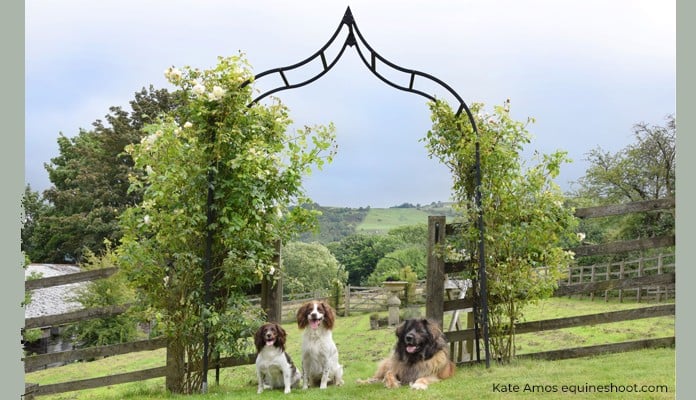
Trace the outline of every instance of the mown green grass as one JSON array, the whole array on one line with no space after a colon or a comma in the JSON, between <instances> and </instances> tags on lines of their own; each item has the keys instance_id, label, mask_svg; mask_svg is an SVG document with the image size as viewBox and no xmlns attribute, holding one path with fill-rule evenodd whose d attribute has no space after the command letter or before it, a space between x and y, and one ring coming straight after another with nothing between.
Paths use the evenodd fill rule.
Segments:
<instances>
[{"instance_id":1,"label":"mown green grass","mask_svg":"<svg viewBox=\"0 0 696 400\"><path fill-rule=\"evenodd\" d=\"M653 349L559 361L517 360L510 365L500 366L493 364L489 370L482 365L460 366L454 378L430 386L427 399L506 399L511 398L634 399L673 399L675 391L675 349ZM279 391L266 391L260 395L256 395L256 385L253 365L222 369L219 387L215 385L214 371L209 374L209 394L186 397L193 399L285 399L289 398L318 399L422 399L426 394L406 388L391 390L379 385L360 385L356 381L373 375L377 362L390 352L395 339L393 328L374 330L369 329L369 314L339 318L334 334L340 355L340 361L345 367L345 385L339 388L295 390L288 396ZM674 336L674 317L660 317L626 322L520 335L517 342L518 354L626 340L633 338ZM88 363L78 363L28 374L25 381L46 384L164 365L164 350L113 357ZM164 378L42 397L40 399L160 399L185 398L164 393ZM526 319L530 321L640 307L646 304L638 304L554 298L529 307ZM584 388L588 385L666 385L669 393L587 393L565 394L560 392L564 386ZM301 333L296 326L285 324L289 337L288 351L297 364L300 360ZM558 392L524 392L525 385L540 385ZM501 388L518 386L518 393L501 392Z\"/></svg>"}]
</instances>

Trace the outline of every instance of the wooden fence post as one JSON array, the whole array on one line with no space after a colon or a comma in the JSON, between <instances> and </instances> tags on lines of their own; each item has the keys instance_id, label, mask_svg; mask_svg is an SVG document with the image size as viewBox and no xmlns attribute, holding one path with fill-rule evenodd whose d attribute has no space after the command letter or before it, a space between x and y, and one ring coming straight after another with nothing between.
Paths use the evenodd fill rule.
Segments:
<instances>
[{"instance_id":1,"label":"wooden fence post","mask_svg":"<svg viewBox=\"0 0 696 400\"><path fill-rule=\"evenodd\" d=\"M345 291L344 298L345 296L344 303L344 316L347 317L350 315L350 284L345 285Z\"/></svg>"},{"instance_id":2,"label":"wooden fence post","mask_svg":"<svg viewBox=\"0 0 696 400\"><path fill-rule=\"evenodd\" d=\"M22 397L23 400L34 400L35 398L35 393L38 389L39 385L35 383L25 383L25 389L24 394Z\"/></svg>"},{"instance_id":3,"label":"wooden fence post","mask_svg":"<svg viewBox=\"0 0 696 400\"><path fill-rule=\"evenodd\" d=\"M619 279L623 279L624 277L624 261L621 261L619 267ZM619 289L619 302L622 303L623 301L623 289Z\"/></svg>"},{"instance_id":4,"label":"wooden fence post","mask_svg":"<svg viewBox=\"0 0 696 400\"><path fill-rule=\"evenodd\" d=\"M642 255L641 254L641 258L639 260L638 273L638 277L642 277L644 274L644 259ZM642 295L641 297L642 287L640 286L637 287L636 300L639 304L641 301Z\"/></svg>"},{"instance_id":5,"label":"wooden fence post","mask_svg":"<svg viewBox=\"0 0 696 400\"><path fill-rule=\"evenodd\" d=\"M279 323L282 321L282 306L283 286L281 270L282 266L282 246L280 240L274 242L275 252L273 263L276 271L275 274L277 278L270 276L264 277L261 286L261 304L262 308L266 314L267 320Z\"/></svg>"},{"instance_id":6,"label":"wooden fence post","mask_svg":"<svg viewBox=\"0 0 696 400\"><path fill-rule=\"evenodd\" d=\"M166 353L166 362L165 385L166 388L169 393L181 393L183 387L184 367L185 369L184 352L180 343L178 344L171 340L169 340L167 344Z\"/></svg>"},{"instance_id":7,"label":"wooden fence post","mask_svg":"<svg viewBox=\"0 0 696 400\"><path fill-rule=\"evenodd\" d=\"M660 275L662 274L663 260L663 255L661 251L658 256L657 265L657 274ZM661 301L661 293L662 288L658 286L656 297L657 302ZM665 285L664 290L665 294L667 294L667 288Z\"/></svg>"},{"instance_id":8,"label":"wooden fence post","mask_svg":"<svg viewBox=\"0 0 696 400\"><path fill-rule=\"evenodd\" d=\"M442 247L445 243L446 216L428 216L428 239L427 256L428 266L426 279L426 317L435 320L442 327L443 322L444 306L445 265L444 260L441 254Z\"/></svg>"},{"instance_id":9,"label":"wooden fence post","mask_svg":"<svg viewBox=\"0 0 696 400\"><path fill-rule=\"evenodd\" d=\"M595 282L595 271L596 273L595 267L597 266L593 265L591 267L591 273L590 282ZM593 291L589 293L590 299L592 302L594 299L595 292Z\"/></svg>"}]
</instances>

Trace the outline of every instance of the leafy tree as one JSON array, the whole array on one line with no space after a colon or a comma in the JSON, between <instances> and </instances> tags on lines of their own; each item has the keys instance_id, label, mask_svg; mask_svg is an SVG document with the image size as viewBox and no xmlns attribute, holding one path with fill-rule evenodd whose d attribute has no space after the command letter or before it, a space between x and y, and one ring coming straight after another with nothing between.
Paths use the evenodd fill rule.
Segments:
<instances>
[{"instance_id":1,"label":"leafy tree","mask_svg":"<svg viewBox=\"0 0 696 400\"><path fill-rule=\"evenodd\" d=\"M427 255L425 247L417 246L409 246L394 251L387 254L380 259L375 268L367 280L367 285L378 286L388 280L399 280L404 275L403 271L407 268L414 276L415 280L426 278L427 270Z\"/></svg>"},{"instance_id":2,"label":"leafy tree","mask_svg":"<svg viewBox=\"0 0 696 400\"><path fill-rule=\"evenodd\" d=\"M305 232L300 235L299 240L307 243L318 242L325 244L340 240L354 233L357 226L363 221L369 210L361 207L357 209L351 208L325 207L315 204L307 207L319 212L318 218L318 227L316 231L312 232Z\"/></svg>"},{"instance_id":3,"label":"leafy tree","mask_svg":"<svg viewBox=\"0 0 696 400\"><path fill-rule=\"evenodd\" d=\"M47 210L48 206L44 201L40 193L32 190L30 185L26 184L25 191L22 200L22 208L23 212L21 234L21 249L27 258L31 258L30 255L34 255L41 248L41 244L36 242L35 232L37 229L37 225L40 218Z\"/></svg>"},{"instance_id":4,"label":"leafy tree","mask_svg":"<svg viewBox=\"0 0 696 400\"><path fill-rule=\"evenodd\" d=\"M348 275L328 249L319 243L290 242L283 248L282 255L283 271L285 279L283 283L283 287L286 294L295 294L316 291L326 291L333 288L345 286Z\"/></svg>"},{"instance_id":5,"label":"leafy tree","mask_svg":"<svg viewBox=\"0 0 696 400\"><path fill-rule=\"evenodd\" d=\"M364 284L369 276L374 270L377 264L383 256L399 247L397 240L392 237L371 235L367 234L355 234L347 237L338 242L331 243L327 245L336 258L348 273L348 283L357 286Z\"/></svg>"},{"instance_id":6,"label":"leafy tree","mask_svg":"<svg viewBox=\"0 0 696 400\"><path fill-rule=\"evenodd\" d=\"M598 147L587 153L587 160L591 164L585 174L578 182L581 186L577 193L597 200L600 205L620 202L649 200L673 196L675 191L676 149L676 123L674 115L667 115L665 126L657 126L641 123L634 125L633 130L636 141L615 153L605 151Z\"/></svg>"},{"instance_id":7,"label":"leafy tree","mask_svg":"<svg viewBox=\"0 0 696 400\"><path fill-rule=\"evenodd\" d=\"M471 109L478 128L477 136L465 113L457 118L448 105L439 102L431 104L433 127L424 140L431 156L438 159L450 168L453 174L453 197L466 222L458 235L459 243L473 259L478 259L479 231L477 225L479 209L476 205L475 159L477 140L479 144L482 176L481 187L481 210L484 214L486 263L490 331L493 356L507 362L514 356L515 324L522 320L524 305L550 295L557 284L561 270L571 262L572 256L560 246L561 240L573 240L576 222L572 209L564 207L561 190L552 180L558 175L562 163L567 161L566 153L561 151L546 155L536 154L536 164L528 166L521 158L522 145L529 143L531 137L527 129L527 124L513 120L510 115L508 101L502 106L496 106L491 114L486 113L482 104L474 104Z\"/></svg>"},{"instance_id":8,"label":"leafy tree","mask_svg":"<svg viewBox=\"0 0 696 400\"><path fill-rule=\"evenodd\" d=\"M242 56L223 58L211 70L167 68L165 75L185 99L183 105L144 128L146 134L140 142L126 147L140 173L131 176L131 191L143 191L143 202L124 211L122 218L123 237L120 249L120 262L147 310L158 322L159 328L168 339L178 373L166 382L169 391L190 393L201 388L204 351L203 335L207 332L210 339L207 358L214 352L238 355L248 351L242 338L252 335L262 317L253 311L244 296L247 289L275 272L273 243L279 240L286 243L299 232L311 226L314 220L313 213L301 206L312 203L303 192L302 179L314 167L320 168L333 157L333 126L306 127L295 132L286 132L291 123L286 107L275 99L270 105L255 104L248 107L252 100L253 86L241 84L253 76Z\"/></svg>"},{"instance_id":9,"label":"leafy tree","mask_svg":"<svg viewBox=\"0 0 696 400\"><path fill-rule=\"evenodd\" d=\"M598 147L590 151L587 156L590 166L583 177L578 180L579 188L572 194L578 204L589 206L658 199L675 196L676 148L676 123L674 115L668 115L663 126L650 125L642 122L633 126L635 141L616 153L605 151ZM657 236L674 232L674 212L657 211L648 213L635 213L627 216L608 218L601 221L589 221L591 225L603 224L606 229L600 229L608 233L606 240L618 240ZM588 235L588 240L602 242L599 238ZM580 229L591 231L592 227L584 226Z\"/></svg>"},{"instance_id":10,"label":"leafy tree","mask_svg":"<svg viewBox=\"0 0 696 400\"><path fill-rule=\"evenodd\" d=\"M428 235L428 229L427 224L419 224L415 225L403 226L391 229L387 234L389 236L394 238L398 242L403 243L403 246L419 246L425 248L427 247Z\"/></svg>"},{"instance_id":11,"label":"leafy tree","mask_svg":"<svg viewBox=\"0 0 696 400\"><path fill-rule=\"evenodd\" d=\"M176 95L162 89L156 91L151 85L149 90L143 89L135 94L135 99L129 103L132 111L128 112L119 107L111 107L105 122L97 119L91 130L81 130L75 137L69 138L61 134L58 139L59 155L45 165L53 186L44 192L44 198L51 204L37 215L30 237L26 237L27 249L32 259L38 262L63 262L67 260L79 262L85 248L97 254L104 250L104 238L116 243L122 235L116 219L126 207L139 203L143 194L139 191L128 191L129 183L128 177L132 172L133 162L130 156L123 151L128 144L139 142L143 135L142 129L144 125L155 120L160 113L169 111L177 107Z\"/></svg>"},{"instance_id":12,"label":"leafy tree","mask_svg":"<svg viewBox=\"0 0 696 400\"><path fill-rule=\"evenodd\" d=\"M420 224L394 228L387 232L387 238L395 245L395 249L382 257L378 262L374 270L366 280L369 285L379 285L386 280L393 279L400 279L404 274L404 268L408 268L409 274L414 275L414 281L420 279L425 279L427 271L427 247L428 229L426 224Z\"/></svg>"}]
</instances>

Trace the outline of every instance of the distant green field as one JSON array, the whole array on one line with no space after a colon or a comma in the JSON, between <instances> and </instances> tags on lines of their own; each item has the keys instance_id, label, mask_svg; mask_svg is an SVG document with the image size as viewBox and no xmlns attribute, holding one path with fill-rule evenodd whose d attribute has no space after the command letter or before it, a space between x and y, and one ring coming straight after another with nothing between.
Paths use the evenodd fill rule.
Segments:
<instances>
[{"instance_id":1,"label":"distant green field","mask_svg":"<svg viewBox=\"0 0 696 400\"><path fill-rule=\"evenodd\" d=\"M365 218L356 228L356 233L383 234L394 228L408 225L427 224L429 212L414 208L371 208Z\"/></svg>"}]
</instances>

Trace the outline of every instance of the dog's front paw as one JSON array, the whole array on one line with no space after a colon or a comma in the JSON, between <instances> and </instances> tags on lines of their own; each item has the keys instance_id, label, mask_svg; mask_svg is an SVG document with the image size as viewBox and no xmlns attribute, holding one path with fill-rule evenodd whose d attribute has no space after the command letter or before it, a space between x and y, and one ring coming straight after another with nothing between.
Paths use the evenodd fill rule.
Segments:
<instances>
[{"instance_id":1,"label":"dog's front paw","mask_svg":"<svg viewBox=\"0 0 696 400\"><path fill-rule=\"evenodd\" d=\"M400 383L398 379L397 380L393 373L387 373L384 379L385 387L390 388L398 388L400 387Z\"/></svg>"},{"instance_id":2,"label":"dog's front paw","mask_svg":"<svg viewBox=\"0 0 696 400\"><path fill-rule=\"evenodd\" d=\"M284 393L285 394L290 394L291 392L291 388L285 388Z\"/></svg>"},{"instance_id":3,"label":"dog's front paw","mask_svg":"<svg viewBox=\"0 0 696 400\"><path fill-rule=\"evenodd\" d=\"M410 385L410 386L412 389L419 390L426 390L428 387L428 385L424 383L419 382L415 382Z\"/></svg>"}]
</instances>

